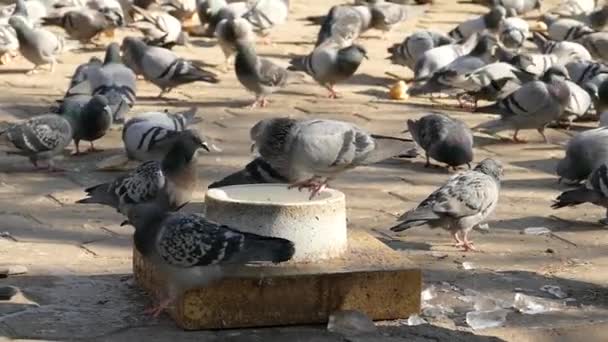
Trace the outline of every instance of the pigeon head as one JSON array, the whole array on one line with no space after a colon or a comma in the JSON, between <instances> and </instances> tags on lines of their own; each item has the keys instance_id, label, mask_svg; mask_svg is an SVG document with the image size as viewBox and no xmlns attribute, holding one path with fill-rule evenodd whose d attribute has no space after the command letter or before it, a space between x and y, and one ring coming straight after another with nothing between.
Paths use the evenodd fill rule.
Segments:
<instances>
[{"instance_id":1,"label":"pigeon head","mask_svg":"<svg viewBox=\"0 0 608 342\"><path fill-rule=\"evenodd\" d=\"M500 6L496 6L491 9L483 18L487 28L491 29L492 30L497 30L502 22L506 16L506 11L504 7Z\"/></svg>"},{"instance_id":2,"label":"pigeon head","mask_svg":"<svg viewBox=\"0 0 608 342\"><path fill-rule=\"evenodd\" d=\"M479 163L473 170L478 171L493 177L494 179L499 180L503 174L503 168L502 164L498 161L494 159L490 158L486 158Z\"/></svg>"},{"instance_id":3,"label":"pigeon head","mask_svg":"<svg viewBox=\"0 0 608 342\"><path fill-rule=\"evenodd\" d=\"M534 9L536 9L540 11L542 8L542 0L536 0L535 2Z\"/></svg>"},{"instance_id":4,"label":"pigeon head","mask_svg":"<svg viewBox=\"0 0 608 342\"><path fill-rule=\"evenodd\" d=\"M252 147L251 145L252 152L256 147L260 149L266 149L267 145L276 150L281 150L291 132L292 127L297 123L297 120L285 117L287 118L281 118L265 119L260 121L253 126L250 131L250 137L253 142Z\"/></svg>"},{"instance_id":5,"label":"pigeon head","mask_svg":"<svg viewBox=\"0 0 608 342\"><path fill-rule=\"evenodd\" d=\"M163 171L169 173L181 171L193 160L198 149L202 148L209 151L209 148L207 144L195 130L186 130L181 132L176 132L175 139L170 149L161 162L161 167Z\"/></svg>"},{"instance_id":6,"label":"pigeon head","mask_svg":"<svg viewBox=\"0 0 608 342\"><path fill-rule=\"evenodd\" d=\"M18 16L11 16L8 22L10 26L18 32L26 30L30 28L26 21L26 19L22 17Z\"/></svg>"},{"instance_id":7,"label":"pigeon head","mask_svg":"<svg viewBox=\"0 0 608 342\"><path fill-rule=\"evenodd\" d=\"M104 64L115 63L121 63L120 48L118 44L119 43L112 42L114 43L109 44L106 50L105 58L104 60Z\"/></svg>"},{"instance_id":8,"label":"pigeon head","mask_svg":"<svg viewBox=\"0 0 608 342\"><path fill-rule=\"evenodd\" d=\"M28 16L27 6L26 5L24 0L17 0L15 6L14 10L12 14L14 16L19 15L27 18Z\"/></svg>"},{"instance_id":9,"label":"pigeon head","mask_svg":"<svg viewBox=\"0 0 608 342\"><path fill-rule=\"evenodd\" d=\"M109 105L109 101L105 96L101 95L94 95L91 99L85 106L84 111L95 113L102 113L106 114L110 117L112 117L112 111Z\"/></svg>"},{"instance_id":10,"label":"pigeon head","mask_svg":"<svg viewBox=\"0 0 608 342\"><path fill-rule=\"evenodd\" d=\"M125 37L122 42L121 49L123 52L127 52L136 56L139 58L143 55L143 52L147 47L146 43L142 40L138 38L134 37Z\"/></svg>"}]
</instances>

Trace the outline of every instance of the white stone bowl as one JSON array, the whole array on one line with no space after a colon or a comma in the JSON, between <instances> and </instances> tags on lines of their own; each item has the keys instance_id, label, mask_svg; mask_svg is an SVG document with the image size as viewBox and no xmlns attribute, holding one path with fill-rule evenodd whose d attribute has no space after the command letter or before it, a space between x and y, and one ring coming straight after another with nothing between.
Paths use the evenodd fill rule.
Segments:
<instances>
[{"instance_id":1,"label":"white stone bowl","mask_svg":"<svg viewBox=\"0 0 608 342\"><path fill-rule=\"evenodd\" d=\"M295 253L292 260L296 262L312 262L337 257L346 251L347 245L346 213L345 208L345 197L342 192L332 189L326 189L309 201L310 193L305 190L301 192L296 189L287 189L287 184L248 184L209 189L206 194L206 217L218 223L224 224L238 230L266 236L280 237L292 241L295 245Z\"/></svg>"}]
</instances>

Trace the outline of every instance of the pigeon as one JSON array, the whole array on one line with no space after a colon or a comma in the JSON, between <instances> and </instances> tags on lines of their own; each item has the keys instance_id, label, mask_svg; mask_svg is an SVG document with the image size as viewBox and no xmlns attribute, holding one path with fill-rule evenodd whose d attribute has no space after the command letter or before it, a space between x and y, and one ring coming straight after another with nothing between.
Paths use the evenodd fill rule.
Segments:
<instances>
[{"instance_id":1,"label":"pigeon","mask_svg":"<svg viewBox=\"0 0 608 342\"><path fill-rule=\"evenodd\" d=\"M604 65L604 64L591 61L575 61L565 64L572 81L578 84L589 93L594 101L597 103L601 96L600 91L601 84L608 80L608 66ZM598 110L597 106L595 110Z\"/></svg>"},{"instance_id":2,"label":"pigeon","mask_svg":"<svg viewBox=\"0 0 608 342\"><path fill-rule=\"evenodd\" d=\"M419 30L421 31L416 31L409 36L400 44L395 44L388 48L388 52L391 54L389 58L393 64L406 66L413 70L416 63L425 52L436 47L454 43L453 39L440 33L427 30Z\"/></svg>"},{"instance_id":3,"label":"pigeon","mask_svg":"<svg viewBox=\"0 0 608 342\"><path fill-rule=\"evenodd\" d=\"M19 51L26 59L35 66L27 73L32 74L37 71L38 67L42 65L50 64L50 71L53 72L56 64L56 55L62 52L64 45L64 41L51 32L41 28L31 28L21 17L10 17L9 22L10 26L15 30L19 44Z\"/></svg>"},{"instance_id":4,"label":"pigeon","mask_svg":"<svg viewBox=\"0 0 608 342\"><path fill-rule=\"evenodd\" d=\"M44 24L51 25L55 24L59 26L63 27L69 37L82 43L89 43L101 33L124 25L122 15L114 12L108 8L101 9L101 10L86 8L71 10L56 18L52 17L48 17L44 18Z\"/></svg>"},{"instance_id":5,"label":"pigeon","mask_svg":"<svg viewBox=\"0 0 608 342\"><path fill-rule=\"evenodd\" d=\"M594 97L594 107L597 113L603 113L608 111L608 79L602 81L593 97ZM600 120L602 117L600 114ZM602 123L601 126L605 126ZM608 75L605 76L608 77Z\"/></svg>"},{"instance_id":6,"label":"pigeon","mask_svg":"<svg viewBox=\"0 0 608 342\"><path fill-rule=\"evenodd\" d=\"M289 0L258 0L249 4L249 9L242 17L250 22L255 32L263 36L268 36L269 30L276 26L286 23L289 12Z\"/></svg>"},{"instance_id":7,"label":"pigeon","mask_svg":"<svg viewBox=\"0 0 608 342\"><path fill-rule=\"evenodd\" d=\"M224 0L208 0L204 1L198 1L197 6L197 13L202 26L207 26L207 30L206 35L212 34L215 32L217 24L224 19L231 19L240 18L249 11L249 5L245 2L234 2L228 3Z\"/></svg>"},{"instance_id":8,"label":"pigeon","mask_svg":"<svg viewBox=\"0 0 608 342\"><path fill-rule=\"evenodd\" d=\"M114 122L119 123L124 122L125 116L135 103L136 97L136 76L134 72L121 62L119 47L118 43L111 43L106 50L105 58L102 65L92 64L85 64L80 71L80 74L76 71L69 89L66 96L77 95L102 95L107 98L112 112Z\"/></svg>"},{"instance_id":9,"label":"pigeon","mask_svg":"<svg viewBox=\"0 0 608 342\"><path fill-rule=\"evenodd\" d=\"M102 68L103 62L102 60L95 56L94 56L89 59L89 61L79 65L74 72L71 78L70 83L66 92L67 97L70 93L70 89L88 80L89 73L94 72L91 70L95 69L97 70Z\"/></svg>"},{"instance_id":10,"label":"pigeon","mask_svg":"<svg viewBox=\"0 0 608 342\"><path fill-rule=\"evenodd\" d=\"M570 99L570 93L569 88L565 82L568 76L565 67L551 67L540 80L526 83L506 98L492 105L478 108L475 111L502 115L500 119L487 122L476 126L473 130L481 130L489 134L493 134L508 129L514 129L514 134L512 140L516 142L526 142L517 137L519 130L523 129L534 128L543 136L544 142L548 141L544 133L545 126L552 121L558 119L563 113Z\"/></svg>"},{"instance_id":11,"label":"pigeon","mask_svg":"<svg viewBox=\"0 0 608 342\"><path fill-rule=\"evenodd\" d=\"M460 41L468 38L476 33L480 34L485 32L496 33L500 27L502 22L506 16L506 11L503 6L492 7L489 12L481 16L463 22L448 33L450 37L457 41Z\"/></svg>"},{"instance_id":12,"label":"pigeon","mask_svg":"<svg viewBox=\"0 0 608 342\"><path fill-rule=\"evenodd\" d=\"M196 116L197 109L193 107L186 112L173 114L157 112L151 112L143 113L128 120L123 127L122 138L126 153L129 159L143 161L154 160L158 161L162 160L177 137L179 137L179 132L184 131L187 127L200 121Z\"/></svg>"},{"instance_id":13,"label":"pigeon","mask_svg":"<svg viewBox=\"0 0 608 342\"><path fill-rule=\"evenodd\" d=\"M601 128L592 129L582 132L574 136L566 145L565 157L558 162L556 169L557 175L562 179L574 182L580 182L586 179L591 173L595 169L604 163L608 163L608 127L599 127Z\"/></svg>"},{"instance_id":14,"label":"pigeon","mask_svg":"<svg viewBox=\"0 0 608 342\"><path fill-rule=\"evenodd\" d=\"M566 84L569 89L570 96L568 102L564 108L564 112L561 119L566 119L571 126L573 120L577 118L581 117L587 113L590 108L592 104L592 99L588 92L577 84L569 80L566 80Z\"/></svg>"},{"instance_id":15,"label":"pigeon","mask_svg":"<svg viewBox=\"0 0 608 342\"><path fill-rule=\"evenodd\" d=\"M504 19L501 24L498 33L499 41L504 47L518 51L521 49L524 43L529 35L530 28L528 22L518 17L510 17Z\"/></svg>"},{"instance_id":16,"label":"pigeon","mask_svg":"<svg viewBox=\"0 0 608 342\"><path fill-rule=\"evenodd\" d=\"M257 106L266 107L268 103L267 97L273 93L286 86L290 81L290 79L296 79L295 73L287 70L277 65L268 59L258 57L256 53L254 44L250 42L237 42L236 46L237 52L235 60L235 72L238 80L247 90L255 93L255 100L251 105L251 109Z\"/></svg>"},{"instance_id":17,"label":"pigeon","mask_svg":"<svg viewBox=\"0 0 608 342\"><path fill-rule=\"evenodd\" d=\"M311 191L311 198L324 189L328 182L342 172L360 165L369 165L398 155L407 150L414 148L414 144L410 140L369 134L353 124L340 121L315 119L299 121L291 118L273 118L259 121L250 131L251 139L260 156L280 174L291 180L290 187L307 188Z\"/></svg>"},{"instance_id":18,"label":"pigeon","mask_svg":"<svg viewBox=\"0 0 608 342\"><path fill-rule=\"evenodd\" d=\"M54 114L45 114L34 117L26 121L14 124L0 131L0 136L5 135L8 141L18 150L10 153L26 156L36 168L40 168L39 161L43 161L47 163L46 168L50 171L60 171L55 166L52 158L61 153L70 142L72 138L72 128L68 120L61 116Z\"/></svg>"},{"instance_id":19,"label":"pigeon","mask_svg":"<svg viewBox=\"0 0 608 342\"><path fill-rule=\"evenodd\" d=\"M474 169L453 176L442 186L431 194L414 209L406 212L398 218L399 223L390 229L396 233L416 226L427 225L432 228L440 227L449 231L456 242L456 246L461 247L466 251L475 249L473 242L468 240L468 234L475 227L484 222L496 207L499 198L500 186L500 179L503 174L502 163L490 158L482 160Z\"/></svg>"},{"instance_id":20,"label":"pigeon","mask_svg":"<svg viewBox=\"0 0 608 342\"><path fill-rule=\"evenodd\" d=\"M80 155L79 142L82 140L91 142L89 152L100 151L95 148L93 142L106 134L112 124L113 120L111 109L108 104L108 100L102 95L88 96L90 95L77 95L64 98L59 109L59 114L67 118L72 127L72 132L75 148L75 155Z\"/></svg>"},{"instance_id":21,"label":"pigeon","mask_svg":"<svg viewBox=\"0 0 608 342\"><path fill-rule=\"evenodd\" d=\"M561 65L564 65L569 62L575 60L588 60L592 58L589 52L585 47L578 43L569 41L564 41L556 42L548 39L539 33L537 32L533 32L533 40L539 49L543 54L551 54L556 55Z\"/></svg>"},{"instance_id":22,"label":"pigeon","mask_svg":"<svg viewBox=\"0 0 608 342\"><path fill-rule=\"evenodd\" d=\"M455 84L454 86L465 91L467 95L472 96L474 103L474 108L477 109L477 101L481 99L484 100L494 102L505 98L521 87L522 84L535 80L535 75L526 72L507 63L501 62L492 63L480 68L465 76L463 80Z\"/></svg>"},{"instance_id":23,"label":"pigeon","mask_svg":"<svg viewBox=\"0 0 608 342\"><path fill-rule=\"evenodd\" d=\"M585 34L579 37L576 41L588 50L592 57L603 62L608 62L608 32L602 31L600 32L593 32Z\"/></svg>"},{"instance_id":24,"label":"pigeon","mask_svg":"<svg viewBox=\"0 0 608 342\"><path fill-rule=\"evenodd\" d=\"M593 11L596 5L597 0L562 0L558 5L548 11L550 13L556 14L563 17L575 16L589 13Z\"/></svg>"},{"instance_id":25,"label":"pigeon","mask_svg":"<svg viewBox=\"0 0 608 342\"><path fill-rule=\"evenodd\" d=\"M208 188L214 188L228 186L232 185L251 184L283 183L288 183L289 181L286 177L282 175L269 164L261 158L259 156L246 165L243 169L236 172L225 177L224 178L209 185Z\"/></svg>"},{"instance_id":26,"label":"pigeon","mask_svg":"<svg viewBox=\"0 0 608 342\"><path fill-rule=\"evenodd\" d=\"M106 205L114 208L127 217L131 209L138 204L155 202L160 208L168 210L176 210L190 201L193 192L197 185L197 160L196 155L199 147L209 151L208 145L200 138L196 132L190 130L186 130L179 133L179 135L174 141L162 161L148 161L141 164L133 171L110 182L97 185L85 189L87 197L76 202L89 204L94 203Z\"/></svg>"},{"instance_id":27,"label":"pigeon","mask_svg":"<svg viewBox=\"0 0 608 342\"><path fill-rule=\"evenodd\" d=\"M168 282L168 290L158 305L147 311L155 317L174 302L184 291L203 286L220 279L230 270L224 266L284 262L290 260L295 252L294 244L290 241L282 238L270 237L239 231L234 228L210 221L201 215L177 212L171 213L164 211L154 204L142 204L130 211L128 222L135 227L134 244L137 250Z\"/></svg>"},{"instance_id":28,"label":"pigeon","mask_svg":"<svg viewBox=\"0 0 608 342\"><path fill-rule=\"evenodd\" d=\"M465 123L461 121L440 113L433 113L424 116L418 120L408 120L407 125L408 129L414 140L419 146L425 150L426 156L426 162L425 167L431 167L430 158L446 164L454 169L458 166L465 164L470 168L470 163L473 159L473 137L471 131Z\"/></svg>"},{"instance_id":29,"label":"pigeon","mask_svg":"<svg viewBox=\"0 0 608 342\"><path fill-rule=\"evenodd\" d=\"M595 30L599 31L603 31L605 27L608 22L608 4L604 4L604 5L589 13L581 13L577 15L570 16L570 18L577 20L581 22Z\"/></svg>"},{"instance_id":30,"label":"pigeon","mask_svg":"<svg viewBox=\"0 0 608 342\"><path fill-rule=\"evenodd\" d=\"M11 26L7 24L8 25L0 25L0 64L5 65L9 63L11 59L16 53L19 49L19 42L17 38L16 34L14 30Z\"/></svg>"},{"instance_id":31,"label":"pigeon","mask_svg":"<svg viewBox=\"0 0 608 342\"><path fill-rule=\"evenodd\" d=\"M317 36L315 47L319 46L329 39L339 42L344 45L352 45L354 41L364 32L371 28L372 20L372 14L369 6L334 5L330 10L327 15L322 18L321 27ZM312 20L309 16L306 20Z\"/></svg>"},{"instance_id":32,"label":"pigeon","mask_svg":"<svg viewBox=\"0 0 608 342\"><path fill-rule=\"evenodd\" d=\"M185 22L192 19L194 15L197 11L197 0L161 0L159 3L162 9L172 16L176 18L182 22Z\"/></svg>"},{"instance_id":33,"label":"pigeon","mask_svg":"<svg viewBox=\"0 0 608 342\"><path fill-rule=\"evenodd\" d=\"M43 18L47 15L47 8L42 2L38 1L34 1L17 0L15 3L7 6L2 9L0 15L0 23L4 24L8 24L8 21L11 17L18 16L26 20L27 23L31 26L38 26Z\"/></svg>"},{"instance_id":34,"label":"pigeon","mask_svg":"<svg viewBox=\"0 0 608 342\"><path fill-rule=\"evenodd\" d=\"M505 8L510 16L521 15L536 10L540 11L543 0L472 0L469 2L481 4L490 7L501 6Z\"/></svg>"},{"instance_id":35,"label":"pigeon","mask_svg":"<svg viewBox=\"0 0 608 342\"><path fill-rule=\"evenodd\" d=\"M290 62L290 66L287 70L296 71L304 71L309 75L318 83L329 90L329 98L338 98L338 95L334 89L335 84L344 81L352 76L356 72L364 58L368 59L367 52L362 46L355 44L344 47L334 41L330 40L315 48L308 56L293 58Z\"/></svg>"},{"instance_id":36,"label":"pigeon","mask_svg":"<svg viewBox=\"0 0 608 342\"><path fill-rule=\"evenodd\" d=\"M412 10L412 7L407 7L400 4L391 3L384 0L377 0L370 5L371 21L371 27L386 33L392 30L393 27L411 17L410 11Z\"/></svg>"},{"instance_id":37,"label":"pigeon","mask_svg":"<svg viewBox=\"0 0 608 342\"><path fill-rule=\"evenodd\" d=\"M144 36L144 42L148 45L153 46L157 46L170 49L176 45L186 45L188 41L188 37L186 33L182 31L182 24L177 18L163 11L149 11L134 5L133 8L134 12L142 18L135 21L129 26L140 30Z\"/></svg>"},{"instance_id":38,"label":"pigeon","mask_svg":"<svg viewBox=\"0 0 608 342\"><path fill-rule=\"evenodd\" d=\"M229 66L232 63L231 58L235 55L237 50L236 47L237 42L241 42L243 44L253 44L255 40L251 24L243 18L238 18L234 19L224 19L216 26L215 35L225 57L225 69L228 70Z\"/></svg>"},{"instance_id":39,"label":"pigeon","mask_svg":"<svg viewBox=\"0 0 608 342\"><path fill-rule=\"evenodd\" d=\"M550 14L544 14L541 19L547 26L547 32L548 38L554 41L562 41L566 40L570 41L574 41L583 35L594 31L578 20L566 18L559 18L558 16Z\"/></svg>"},{"instance_id":40,"label":"pigeon","mask_svg":"<svg viewBox=\"0 0 608 342\"><path fill-rule=\"evenodd\" d=\"M175 87L185 84L200 81L211 83L215 83L219 82L216 75L197 66L192 62L179 57L171 51L160 47L148 46L140 39L132 37L126 37L123 41L122 48L124 53L122 58L127 61L125 64L130 67L134 65L138 66L132 70L136 73L141 72L145 79L158 86L161 90L159 97L161 97Z\"/></svg>"},{"instance_id":41,"label":"pigeon","mask_svg":"<svg viewBox=\"0 0 608 342\"><path fill-rule=\"evenodd\" d=\"M599 220L602 225L608 225L608 165L604 163L592 171L585 183L576 189L565 191L558 196L552 205L552 209L558 209L566 207L576 206L585 203L591 203L603 207L607 209L606 218Z\"/></svg>"},{"instance_id":42,"label":"pigeon","mask_svg":"<svg viewBox=\"0 0 608 342\"><path fill-rule=\"evenodd\" d=\"M421 57L416 61L414 68L414 79L417 81L425 80L429 78L438 70L448 65L461 56L467 55L474 49L477 44L479 36L477 35L473 35L464 41L457 43L444 45L433 48L423 53Z\"/></svg>"}]
</instances>

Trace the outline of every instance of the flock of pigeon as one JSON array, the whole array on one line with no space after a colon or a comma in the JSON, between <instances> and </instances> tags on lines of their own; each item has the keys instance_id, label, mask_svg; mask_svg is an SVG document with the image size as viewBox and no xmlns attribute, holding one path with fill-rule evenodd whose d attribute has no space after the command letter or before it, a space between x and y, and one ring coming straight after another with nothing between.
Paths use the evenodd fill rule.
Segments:
<instances>
[{"instance_id":1,"label":"flock of pigeon","mask_svg":"<svg viewBox=\"0 0 608 342\"><path fill-rule=\"evenodd\" d=\"M107 45L104 60L94 57L75 70L67 91L55 111L0 129L0 134L15 148L10 152L28 157L34 167L57 171L52 159L74 141L74 154L81 154L80 141L90 142L89 151L95 151L94 142L104 136L113 124L122 124L122 138L127 158L142 162L136 169L108 183L91 186L79 203L97 203L116 208L135 227L134 246L171 281L166 298L149 312L157 316L182 290L207 283L224 275L222 265L288 261L296 251L292 241L246 233L206 219L203 215L180 212L197 186L197 150L210 148L202 136L188 126L197 123L196 107L182 113L149 112L126 118L137 99L137 76L159 87L160 97L178 86L194 82L219 83L219 76L197 63L178 56L171 48L190 41L181 24L196 13L206 34L215 36L226 58L226 69L233 67L240 84L255 95L252 107L269 105L268 97L293 81L301 81L305 73L328 90L330 98L339 98L334 87L354 75L368 53L356 40L370 28L386 32L408 18L417 7L381 1L333 6L325 16L306 18L321 27L312 53L292 59L288 69L256 54L256 35L268 41L267 32L286 21L290 10L288 0L263 0L227 3L223 0L180 0L120 2L116 0L92 0L84 4L74 0L20 0L0 10L0 52L4 64L17 52L35 66L29 73L38 73L41 66L50 65L51 72L69 42L40 25L61 25L69 38L83 44L99 44L99 38L125 26L139 29L143 35ZM473 0L488 7L487 13L459 24L447 34L426 30L415 31L402 42L389 47L390 61L410 68L415 74L408 92L410 96L446 94L457 98L461 106L476 112L499 115L498 119L476 126L472 130L493 135L504 130L514 130L512 140L519 143L518 131L535 128L545 140L544 127L590 117L600 117L600 127L608 120L602 113L608 108L608 64L608 32L601 31L608 20L608 7L591 0L568 0L543 14L541 0ZM419 225L445 228L465 251L476 249L467 234L486 220L498 203L503 167L499 161L488 157L471 169L474 142L472 131L466 124L443 113L432 113L406 123L412 139L370 134L353 124L336 120L279 118L261 120L250 129L250 137L258 156L241 170L214 183L210 187L252 183L287 183L289 187L309 190L311 200L342 172L398 156L411 156L416 144L425 151L427 167L432 159L454 169L467 164L468 169L453 176L415 208L404 213L392 229L397 232ZM568 144L565 158L557 166L558 177L585 185L560 195L553 204L554 209L588 202L608 207L608 128L602 127L578 133ZM537 10L541 20L532 28L521 16ZM479 107L478 100L489 101L493 104Z\"/></svg>"}]
</instances>

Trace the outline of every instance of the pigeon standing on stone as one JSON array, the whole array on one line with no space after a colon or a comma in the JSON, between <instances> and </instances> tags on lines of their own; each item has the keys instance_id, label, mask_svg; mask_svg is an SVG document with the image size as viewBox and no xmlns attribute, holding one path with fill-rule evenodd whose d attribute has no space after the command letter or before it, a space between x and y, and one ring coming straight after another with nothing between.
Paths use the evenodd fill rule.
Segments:
<instances>
[{"instance_id":1,"label":"pigeon standing on stone","mask_svg":"<svg viewBox=\"0 0 608 342\"><path fill-rule=\"evenodd\" d=\"M19 43L19 51L26 59L35 66L27 73L32 74L37 70L39 66L50 64L50 71L53 72L57 63L56 56L62 52L64 45L64 41L51 32L41 28L33 28L20 17L12 17L8 22L16 32Z\"/></svg>"},{"instance_id":2,"label":"pigeon standing on stone","mask_svg":"<svg viewBox=\"0 0 608 342\"><path fill-rule=\"evenodd\" d=\"M297 57L291 60L288 70L297 71L304 71L309 75L318 83L329 90L329 98L339 98L334 88L335 84L344 81L352 76L356 72L364 58L367 58L367 51L361 46L356 44L350 45L345 47L336 42L330 40L315 48L309 55L302 57Z\"/></svg>"},{"instance_id":3,"label":"pigeon standing on stone","mask_svg":"<svg viewBox=\"0 0 608 342\"><path fill-rule=\"evenodd\" d=\"M88 95L77 95L64 98L59 109L59 114L68 119L72 127L74 145L75 147L75 155L80 155L79 142L82 140L89 141L90 145L89 152L100 151L94 147L94 141L102 137L106 134L113 122L113 117L111 109L105 96L101 95L90 96Z\"/></svg>"},{"instance_id":4,"label":"pigeon standing on stone","mask_svg":"<svg viewBox=\"0 0 608 342\"><path fill-rule=\"evenodd\" d=\"M510 129L514 129L513 142L525 142L517 137L519 130L535 128L542 135L545 142L547 141L544 131L546 125L562 115L570 99L570 92L566 82L568 75L564 67L553 67L539 80L526 83L520 88L506 98L490 106L476 108L477 112L496 114L502 115L500 119L480 124L474 128L491 134Z\"/></svg>"},{"instance_id":5,"label":"pigeon standing on stone","mask_svg":"<svg viewBox=\"0 0 608 342\"><path fill-rule=\"evenodd\" d=\"M72 128L68 120L61 116L54 114L46 114L34 117L26 121L10 125L10 126L0 132L0 136L6 136L7 140L18 150L10 153L26 156L36 168L40 168L39 161L47 162L47 170L52 171L61 170L54 166L53 157L61 153L70 142L72 138Z\"/></svg>"},{"instance_id":6,"label":"pigeon standing on stone","mask_svg":"<svg viewBox=\"0 0 608 342\"><path fill-rule=\"evenodd\" d=\"M395 44L388 49L388 51L391 55L389 58L393 64L396 64L406 66L413 70L416 63L421 56L427 51L433 48L454 43L453 39L443 34L425 30L416 31L409 36L400 44Z\"/></svg>"},{"instance_id":7,"label":"pigeon standing on stone","mask_svg":"<svg viewBox=\"0 0 608 342\"><path fill-rule=\"evenodd\" d=\"M465 21L449 32L448 35L456 41L460 41L468 38L475 33L480 34L487 31L491 33L497 32L506 16L506 11L501 5L493 8L487 13L479 17Z\"/></svg>"},{"instance_id":8,"label":"pigeon standing on stone","mask_svg":"<svg viewBox=\"0 0 608 342\"><path fill-rule=\"evenodd\" d=\"M272 166L279 174L283 175L291 181L290 187L307 188L311 191L311 198L324 189L328 182L339 174L356 166L372 164L398 155L413 148L414 144L410 140L369 134L353 124L341 121L314 119L300 121L288 118L263 119L251 128L250 135L255 147L262 158Z\"/></svg>"},{"instance_id":9,"label":"pigeon standing on stone","mask_svg":"<svg viewBox=\"0 0 608 342\"><path fill-rule=\"evenodd\" d=\"M230 270L223 267L229 265L245 265L253 263L276 263L288 261L295 253L294 245L291 241L280 238L262 236L251 233L241 232L230 227L213 222L198 214L168 213L152 203L137 206L129 212L129 223L135 227L134 244L137 250L168 282L168 288L159 304L147 311L155 317L174 302L184 291L203 286L220 279Z\"/></svg>"},{"instance_id":10,"label":"pigeon standing on stone","mask_svg":"<svg viewBox=\"0 0 608 342\"><path fill-rule=\"evenodd\" d=\"M558 162L556 172L560 179L577 182L585 180L591 173L595 169L604 163L608 163L608 127L602 127L589 130L576 134L567 144L564 158Z\"/></svg>"},{"instance_id":11,"label":"pigeon standing on stone","mask_svg":"<svg viewBox=\"0 0 608 342\"><path fill-rule=\"evenodd\" d=\"M219 82L216 75L197 66L191 61L180 58L174 53L168 49L146 45L142 40L132 37L126 37L123 41L122 48L124 52L123 58L127 60L127 66L135 65L134 72L141 72L145 79L158 86L161 90L159 97L167 93L177 86L199 81L211 83L215 83Z\"/></svg>"},{"instance_id":12,"label":"pigeon standing on stone","mask_svg":"<svg viewBox=\"0 0 608 342\"><path fill-rule=\"evenodd\" d=\"M284 87L289 83L290 79L296 79L296 73L287 70L277 65L268 59L258 57L256 53L254 44L250 42L237 42L236 47L237 53L235 59L235 72L238 80L247 90L255 94L255 100L251 105L251 109L259 105L263 107L267 106L268 102L267 97L268 96Z\"/></svg>"},{"instance_id":13,"label":"pigeon standing on stone","mask_svg":"<svg viewBox=\"0 0 608 342\"><path fill-rule=\"evenodd\" d=\"M111 206L124 215L128 215L133 206L144 203L155 203L161 208L168 210L175 210L189 202L198 182L197 167L197 150L202 147L209 152L207 144L194 131L186 130L179 133L161 162L151 160L140 165L132 172L113 181L97 185L86 189L87 197L76 202L79 203L96 203Z\"/></svg>"},{"instance_id":14,"label":"pigeon standing on stone","mask_svg":"<svg viewBox=\"0 0 608 342\"><path fill-rule=\"evenodd\" d=\"M132 160L146 161L153 160L159 161L163 159L175 141L180 136L179 132L184 131L189 126L201 120L196 118L197 109L194 107L185 112L172 114L157 112L152 112L144 113L134 117L127 121L123 127L122 138L126 153L128 158Z\"/></svg>"},{"instance_id":15,"label":"pigeon standing on stone","mask_svg":"<svg viewBox=\"0 0 608 342\"><path fill-rule=\"evenodd\" d=\"M418 145L424 149L426 156L426 163L425 167L431 167L430 158L446 164L454 169L458 166L465 164L470 168L470 163L473 159L473 136L467 125L461 121L439 113L433 113L422 117L418 120L408 120L407 123L408 130Z\"/></svg>"},{"instance_id":16,"label":"pigeon standing on stone","mask_svg":"<svg viewBox=\"0 0 608 342\"><path fill-rule=\"evenodd\" d=\"M242 44L254 44L255 39L251 25L249 22L241 18L235 19L224 19L216 26L215 35L225 57L225 68L227 71L232 62L231 59L236 54L237 50L236 46L238 41Z\"/></svg>"},{"instance_id":17,"label":"pigeon standing on stone","mask_svg":"<svg viewBox=\"0 0 608 342\"><path fill-rule=\"evenodd\" d=\"M440 227L449 231L456 242L456 246L463 247L465 251L474 250L473 242L467 239L469 232L475 227L484 222L496 207L499 198L500 184L500 179L503 173L502 165L498 161L489 158L483 160L472 170L458 174L449 179L447 183L432 193L414 209L407 212L398 218L399 223L390 229L394 232L399 232L416 226L427 225L432 228Z\"/></svg>"},{"instance_id":18,"label":"pigeon standing on stone","mask_svg":"<svg viewBox=\"0 0 608 342\"><path fill-rule=\"evenodd\" d=\"M561 193L553 203L552 208L555 209L579 205L585 203L590 203L607 208L606 218L600 220L599 222L604 225L608 225L608 164L602 164L593 171L588 178L585 184L573 190L569 190Z\"/></svg>"}]
</instances>

